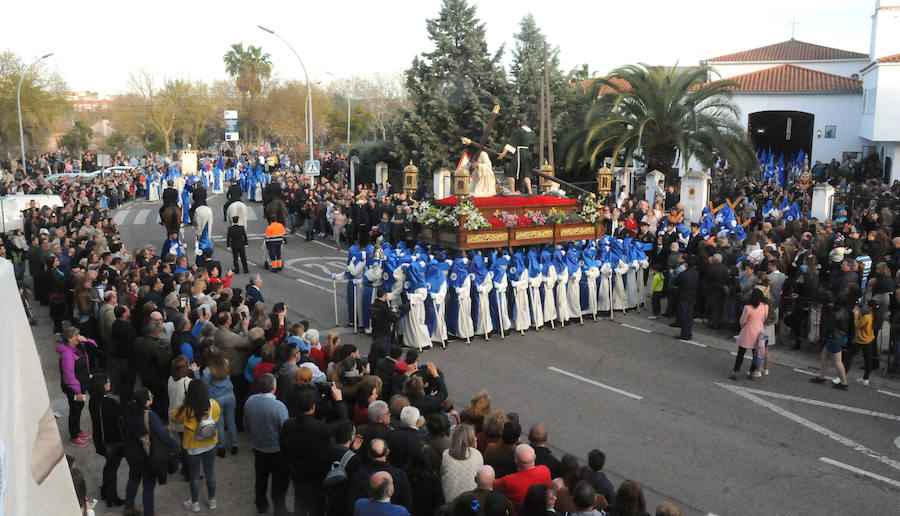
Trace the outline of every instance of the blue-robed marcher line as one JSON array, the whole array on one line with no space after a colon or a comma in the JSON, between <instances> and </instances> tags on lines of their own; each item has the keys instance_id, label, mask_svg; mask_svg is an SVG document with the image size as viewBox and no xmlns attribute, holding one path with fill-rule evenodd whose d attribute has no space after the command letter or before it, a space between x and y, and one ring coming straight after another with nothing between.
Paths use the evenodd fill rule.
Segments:
<instances>
[{"instance_id":1,"label":"blue-robed marcher line","mask_svg":"<svg viewBox=\"0 0 900 516\"><path fill-rule=\"evenodd\" d=\"M469 291L471 283L466 262L461 256L454 260L449 273L448 297L446 301L446 317L448 332L462 338L471 337L474 333L471 316L471 296Z\"/></svg>"},{"instance_id":2,"label":"blue-robed marcher line","mask_svg":"<svg viewBox=\"0 0 900 516\"><path fill-rule=\"evenodd\" d=\"M492 257L490 269L492 276L493 291L490 296L490 315L492 326L496 329L501 328L505 331L511 327L511 322L509 318L510 313L508 299L509 281L507 275L506 268L509 262L508 256L500 255L496 253L492 253Z\"/></svg>"}]
</instances>

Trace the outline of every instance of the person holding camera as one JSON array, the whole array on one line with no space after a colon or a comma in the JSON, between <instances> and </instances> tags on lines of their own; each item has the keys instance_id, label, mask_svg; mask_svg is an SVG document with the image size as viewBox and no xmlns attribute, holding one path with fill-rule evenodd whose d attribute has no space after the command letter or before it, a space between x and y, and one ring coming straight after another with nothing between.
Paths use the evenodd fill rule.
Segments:
<instances>
[{"instance_id":1,"label":"person holding camera","mask_svg":"<svg viewBox=\"0 0 900 516\"><path fill-rule=\"evenodd\" d=\"M287 456L290 466L296 497L294 512L298 514L323 514L324 496L322 484L329 465L325 453L329 448L337 424L348 419L347 411L341 391L334 383L327 383L333 411L327 422L315 418L318 395L308 390L302 392L297 396L296 407L299 416L290 418L283 424L279 440L280 450Z\"/></svg>"}]
</instances>

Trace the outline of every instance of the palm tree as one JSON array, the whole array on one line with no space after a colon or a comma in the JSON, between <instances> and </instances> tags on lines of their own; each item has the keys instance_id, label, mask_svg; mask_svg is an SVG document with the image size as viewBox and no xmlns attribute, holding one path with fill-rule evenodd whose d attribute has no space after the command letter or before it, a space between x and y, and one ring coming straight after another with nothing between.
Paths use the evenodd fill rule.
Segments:
<instances>
[{"instance_id":1,"label":"palm tree","mask_svg":"<svg viewBox=\"0 0 900 516\"><path fill-rule=\"evenodd\" d=\"M242 95L242 115L248 126L252 126L252 115L248 109L248 95L252 100L261 92L263 81L271 76L272 64L270 60L270 54L262 52L261 48L251 45L244 49L242 43L231 44L231 48L223 57L226 71L235 81L236 86ZM252 127L248 127L248 139L252 141Z\"/></svg>"},{"instance_id":2,"label":"palm tree","mask_svg":"<svg viewBox=\"0 0 900 516\"><path fill-rule=\"evenodd\" d=\"M234 79L239 90L243 93L252 96L258 95L262 88L262 80L271 76L272 64L270 60L270 54L262 52L261 48L251 45L244 50L242 43L231 44L231 49L223 57L227 73Z\"/></svg>"},{"instance_id":3,"label":"palm tree","mask_svg":"<svg viewBox=\"0 0 900 516\"><path fill-rule=\"evenodd\" d=\"M581 129L569 137L567 164L569 168L588 166L595 169L601 159L608 156L633 157L644 163L648 170L670 171L677 156L686 165L693 157L705 164L711 164L717 156L725 157L736 170L749 170L756 159L746 134L738 121L739 110L733 100L734 81L706 82L710 69L706 67L693 67L685 70L641 64L619 67L608 76L595 82L603 92L589 110Z\"/></svg>"}]
</instances>

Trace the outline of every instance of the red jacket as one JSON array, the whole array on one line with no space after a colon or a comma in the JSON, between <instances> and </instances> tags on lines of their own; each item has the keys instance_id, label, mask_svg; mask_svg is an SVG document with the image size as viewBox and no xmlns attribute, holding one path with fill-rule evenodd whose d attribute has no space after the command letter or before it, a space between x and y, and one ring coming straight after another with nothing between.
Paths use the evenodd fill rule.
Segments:
<instances>
[{"instance_id":1,"label":"red jacket","mask_svg":"<svg viewBox=\"0 0 900 516\"><path fill-rule=\"evenodd\" d=\"M518 511L524 500L528 488L533 485L540 484L551 485L551 477L549 469L545 466L539 465L527 470L520 470L515 473L499 478L494 481L493 487L501 492L511 501Z\"/></svg>"}]
</instances>

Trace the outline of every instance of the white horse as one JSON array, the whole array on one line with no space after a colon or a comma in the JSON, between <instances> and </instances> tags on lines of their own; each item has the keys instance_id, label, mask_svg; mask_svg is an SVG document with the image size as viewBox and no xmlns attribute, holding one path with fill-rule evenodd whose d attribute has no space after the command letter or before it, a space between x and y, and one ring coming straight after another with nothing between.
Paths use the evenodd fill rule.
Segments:
<instances>
[{"instance_id":1,"label":"white horse","mask_svg":"<svg viewBox=\"0 0 900 516\"><path fill-rule=\"evenodd\" d=\"M241 201L235 201L234 203L230 204L227 210L227 220L230 225L235 215L239 218L237 223L239 226L246 227L247 217L247 206Z\"/></svg>"},{"instance_id":2,"label":"white horse","mask_svg":"<svg viewBox=\"0 0 900 516\"><path fill-rule=\"evenodd\" d=\"M195 232L196 239L195 250L198 256L201 254L204 249L213 249L212 238L212 228L213 216L212 209L205 205L196 208L195 213L195 221L196 225Z\"/></svg>"}]
</instances>

